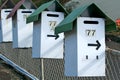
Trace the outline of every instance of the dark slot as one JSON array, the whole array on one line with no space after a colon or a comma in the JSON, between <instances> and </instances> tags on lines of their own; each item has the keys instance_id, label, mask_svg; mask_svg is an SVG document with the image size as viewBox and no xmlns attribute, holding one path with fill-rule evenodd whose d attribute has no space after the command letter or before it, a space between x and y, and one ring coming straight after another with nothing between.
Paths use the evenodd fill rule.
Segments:
<instances>
[{"instance_id":1,"label":"dark slot","mask_svg":"<svg viewBox=\"0 0 120 80\"><path fill-rule=\"evenodd\" d=\"M97 61L99 58L97 55L96 57Z\"/></svg>"},{"instance_id":2,"label":"dark slot","mask_svg":"<svg viewBox=\"0 0 120 80\"><path fill-rule=\"evenodd\" d=\"M47 37L56 37L56 35L47 35Z\"/></svg>"},{"instance_id":3,"label":"dark slot","mask_svg":"<svg viewBox=\"0 0 120 80\"><path fill-rule=\"evenodd\" d=\"M10 11L4 11L7 12L12 12Z\"/></svg>"},{"instance_id":4,"label":"dark slot","mask_svg":"<svg viewBox=\"0 0 120 80\"><path fill-rule=\"evenodd\" d=\"M59 15L57 14L47 14L47 16L52 17L59 17Z\"/></svg>"},{"instance_id":5,"label":"dark slot","mask_svg":"<svg viewBox=\"0 0 120 80\"><path fill-rule=\"evenodd\" d=\"M85 24L98 24L98 21L84 21Z\"/></svg>"},{"instance_id":6,"label":"dark slot","mask_svg":"<svg viewBox=\"0 0 120 80\"><path fill-rule=\"evenodd\" d=\"M32 11L22 11L22 13L32 13Z\"/></svg>"},{"instance_id":7,"label":"dark slot","mask_svg":"<svg viewBox=\"0 0 120 80\"><path fill-rule=\"evenodd\" d=\"M47 35L47 37L55 37L55 40L60 37L58 36L60 35Z\"/></svg>"},{"instance_id":8,"label":"dark slot","mask_svg":"<svg viewBox=\"0 0 120 80\"><path fill-rule=\"evenodd\" d=\"M88 55L86 55L86 59L88 59Z\"/></svg>"}]
</instances>

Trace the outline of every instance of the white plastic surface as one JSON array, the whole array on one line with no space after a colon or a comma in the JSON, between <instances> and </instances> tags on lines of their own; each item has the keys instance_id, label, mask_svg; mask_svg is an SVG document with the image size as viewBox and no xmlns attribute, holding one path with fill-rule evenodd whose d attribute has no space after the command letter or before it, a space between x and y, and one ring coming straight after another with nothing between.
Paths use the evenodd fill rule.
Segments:
<instances>
[{"instance_id":1,"label":"white plastic surface","mask_svg":"<svg viewBox=\"0 0 120 80\"><path fill-rule=\"evenodd\" d=\"M64 14L59 12L42 12L42 16L41 19L42 17L41 24L41 57L44 58L63 58L63 40L64 36L63 33L59 35L60 37L56 40L55 41L55 37L47 37L47 35L54 35L54 29L56 26L57 25L64 19ZM58 15L58 17L55 17L49 16L46 14Z\"/></svg>"},{"instance_id":2,"label":"white plastic surface","mask_svg":"<svg viewBox=\"0 0 120 80\"><path fill-rule=\"evenodd\" d=\"M54 29L56 26L57 25L64 19L64 14L61 12L44 11L43 11L41 14L41 23L38 24L40 25L36 24L38 25L34 25L34 30L33 32L34 38L36 37L36 39L35 39L34 39L33 44L32 57L35 58L48 58L59 59L63 59L63 43L64 35L63 33L59 35L59 38L55 40L55 37L51 37L51 35L54 36Z\"/></svg>"},{"instance_id":3,"label":"white plastic surface","mask_svg":"<svg viewBox=\"0 0 120 80\"><path fill-rule=\"evenodd\" d=\"M27 48L32 47L32 43L33 31L33 22L26 24L26 19L29 15L33 13L34 9L19 9L17 12L17 20L16 24L15 22L16 26L13 26L14 35L13 40L14 38L13 44L13 48Z\"/></svg>"},{"instance_id":4,"label":"white plastic surface","mask_svg":"<svg viewBox=\"0 0 120 80\"><path fill-rule=\"evenodd\" d=\"M1 20L0 33L0 42L12 42L12 18L6 19L7 15L11 12L11 9L2 9L1 12Z\"/></svg>"},{"instance_id":5,"label":"white plastic surface","mask_svg":"<svg viewBox=\"0 0 120 80\"><path fill-rule=\"evenodd\" d=\"M82 17L78 17L77 20L77 40L78 46L77 48L78 52L77 50L78 54L77 57L78 67L77 65L78 69L78 76L105 76L105 23L104 19L100 18L92 18ZM99 48L98 46L99 44Z\"/></svg>"}]
</instances>

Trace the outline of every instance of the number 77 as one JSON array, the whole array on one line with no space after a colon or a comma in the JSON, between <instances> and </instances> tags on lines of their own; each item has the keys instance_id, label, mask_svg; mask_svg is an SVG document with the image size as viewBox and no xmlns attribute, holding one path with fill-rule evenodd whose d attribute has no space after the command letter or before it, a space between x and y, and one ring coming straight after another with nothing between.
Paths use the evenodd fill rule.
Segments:
<instances>
[{"instance_id":1,"label":"number 77","mask_svg":"<svg viewBox=\"0 0 120 80\"><path fill-rule=\"evenodd\" d=\"M88 36L94 36L96 31L97 30L86 30L87 37Z\"/></svg>"},{"instance_id":2,"label":"number 77","mask_svg":"<svg viewBox=\"0 0 120 80\"><path fill-rule=\"evenodd\" d=\"M55 21L49 21L49 24L51 28L51 30L54 30L57 22Z\"/></svg>"}]
</instances>

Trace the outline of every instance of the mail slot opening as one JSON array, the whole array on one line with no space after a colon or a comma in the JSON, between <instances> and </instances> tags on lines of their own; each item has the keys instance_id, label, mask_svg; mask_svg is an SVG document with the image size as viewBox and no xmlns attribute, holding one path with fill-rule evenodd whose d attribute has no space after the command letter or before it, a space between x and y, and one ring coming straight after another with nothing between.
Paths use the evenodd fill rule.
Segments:
<instances>
[{"instance_id":1,"label":"mail slot opening","mask_svg":"<svg viewBox=\"0 0 120 80\"><path fill-rule=\"evenodd\" d=\"M57 14L47 14L48 17L59 17L59 15Z\"/></svg>"},{"instance_id":2,"label":"mail slot opening","mask_svg":"<svg viewBox=\"0 0 120 80\"><path fill-rule=\"evenodd\" d=\"M32 11L22 11L22 13L32 13Z\"/></svg>"},{"instance_id":3,"label":"mail slot opening","mask_svg":"<svg viewBox=\"0 0 120 80\"><path fill-rule=\"evenodd\" d=\"M96 58L98 61L99 58L97 54Z\"/></svg>"},{"instance_id":4,"label":"mail slot opening","mask_svg":"<svg viewBox=\"0 0 120 80\"><path fill-rule=\"evenodd\" d=\"M84 21L84 24L98 24L100 22L96 21Z\"/></svg>"},{"instance_id":5,"label":"mail slot opening","mask_svg":"<svg viewBox=\"0 0 120 80\"><path fill-rule=\"evenodd\" d=\"M88 59L88 55L86 55L86 59Z\"/></svg>"},{"instance_id":6,"label":"mail slot opening","mask_svg":"<svg viewBox=\"0 0 120 80\"><path fill-rule=\"evenodd\" d=\"M10 11L6 10L8 11L4 11L7 12L12 12Z\"/></svg>"}]
</instances>

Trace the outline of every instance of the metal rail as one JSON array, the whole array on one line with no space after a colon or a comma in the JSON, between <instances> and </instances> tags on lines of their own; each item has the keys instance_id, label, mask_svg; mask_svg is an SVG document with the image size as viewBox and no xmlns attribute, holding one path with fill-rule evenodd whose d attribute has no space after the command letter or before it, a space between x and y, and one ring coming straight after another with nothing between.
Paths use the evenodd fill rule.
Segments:
<instances>
[{"instance_id":1,"label":"metal rail","mask_svg":"<svg viewBox=\"0 0 120 80\"><path fill-rule=\"evenodd\" d=\"M8 64L21 73L33 80L39 80L39 79L25 70L17 65L13 62L1 54L0 53L0 58Z\"/></svg>"},{"instance_id":2,"label":"metal rail","mask_svg":"<svg viewBox=\"0 0 120 80\"><path fill-rule=\"evenodd\" d=\"M119 55L120 57L120 51L118 50L113 49L109 48L106 48L106 52L111 52L112 54Z\"/></svg>"}]
</instances>

